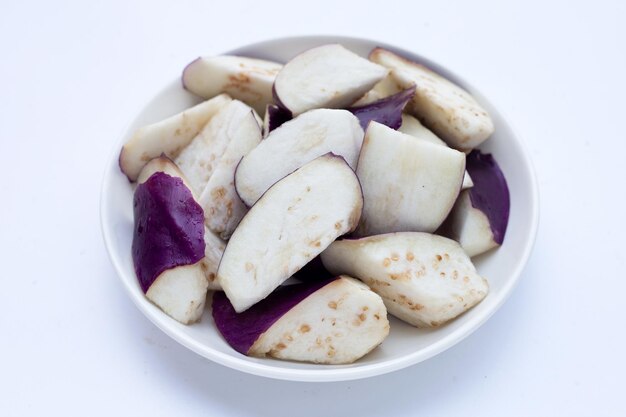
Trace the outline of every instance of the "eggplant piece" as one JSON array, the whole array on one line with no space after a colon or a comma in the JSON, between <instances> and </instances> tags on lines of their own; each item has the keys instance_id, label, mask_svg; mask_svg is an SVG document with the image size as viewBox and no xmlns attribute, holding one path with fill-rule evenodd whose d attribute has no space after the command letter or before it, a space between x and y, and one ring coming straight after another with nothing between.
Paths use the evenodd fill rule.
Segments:
<instances>
[{"instance_id":1,"label":"eggplant piece","mask_svg":"<svg viewBox=\"0 0 626 417\"><path fill-rule=\"evenodd\" d=\"M445 225L446 235L459 242L468 255L472 257L499 246L503 243L508 223L510 208L510 196L506 180L496 161L491 154L483 154L479 151L475 150L467 156L467 168L474 179L474 187L461 193Z\"/></svg>"},{"instance_id":2,"label":"eggplant piece","mask_svg":"<svg viewBox=\"0 0 626 417\"><path fill-rule=\"evenodd\" d=\"M239 100L231 100L222 107L191 142L183 149L175 159L176 164L189 180L196 195L201 195L231 142L237 140L240 135L246 138L256 138L259 134L260 128L258 124L251 108Z\"/></svg>"},{"instance_id":3,"label":"eggplant piece","mask_svg":"<svg viewBox=\"0 0 626 417\"><path fill-rule=\"evenodd\" d=\"M394 130L376 122L370 122L366 132L356 172L363 190L364 200L364 208L360 223L354 236L366 236L390 232L413 231L432 232L438 228L448 215L459 193L465 168L465 155L458 151L421 140Z\"/></svg>"},{"instance_id":4,"label":"eggplant piece","mask_svg":"<svg viewBox=\"0 0 626 417\"><path fill-rule=\"evenodd\" d=\"M272 87L276 76L281 69L283 65L271 61L231 55L223 55L212 57L200 57L193 61L185 67L182 77L183 87L192 93L207 99L222 93L227 93L232 97L242 101L252 107L261 114L267 105L273 103L272 92Z\"/></svg>"},{"instance_id":5,"label":"eggplant piece","mask_svg":"<svg viewBox=\"0 0 626 417\"><path fill-rule=\"evenodd\" d=\"M242 159L236 171L235 180L237 191L243 202L248 206L252 206L270 186L283 177L318 157L331 152L344 158L351 168L355 168L363 138L363 131L359 124L359 120L347 110L325 109L316 109L307 112L286 123L274 130L254 149Z\"/></svg>"},{"instance_id":6,"label":"eggplant piece","mask_svg":"<svg viewBox=\"0 0 626 417\"><path fill-rule=\"evenodd\" d=\"M447 144L419 122L419 120L414 117L407 114L402 114L402 123L398 131L429 142L447 147ZM466 169L464 175L461 189L464 190L473 187L473 182L469 174Z\"/></svg>"},{"instance_id":7,"label":"eggplant piece","mask_svg":"<svg viewBox=\"0 0 626 417\"><path fill-rule=\"evenodd\" d=\"M213 316L216 326L227 342L236 350L244 355L329 364L344 364L351 363L367 354L382 342L390 332L386 310L381 298L360 282L348 277L338 277L280 287L266 298L243 313L237 314L235 310L224 293L215 293L213 297Z\"/></svg>"},{"instance_id":8,"label":"eggplant piece","mask_svg":"<svg viewBox=\"0 0 626 417\"><path fill-rule=\"evenodd\" d=\"M388 70L361 57L338 44L329 44L310 49L298 55L288 62L277 75L274 85L274 94L277 104L291 111L294 116L315 108L343 108L352 104L388 74Z\"/></svg>"},{"instance_id":9,"label":"eggplant piece","mask_svg":"<svg viewBox=\"0 0 626 417\"><path fill-rule=\"evenodd\" d=\"M205 242L205 256L200 262L200 267L208 283L208 290L222 290L216 278L217 268L225 248L225 242L208 229L205 224L204 236ZM141 184L148 180L151 176L157 172L162 172L174 177L180 178L185 186L193 193L187 179L173 161L164 155L149 161L141 171L137 180L137 184ZM168 293L175 293L173 290ZM194 194L194 199L198 200Z\"/></svg>"},{"instance_id":10,"label":"eggplant piece","mask_svg":"<svg viewBox=\"0 0 626 417\"><path fill-rule=\"evenodd\" d=\"M213 168L209 178L200 194L199 202L204 211L205 222L209 229L224 239L228 239L247 211L246 207L239 197L235 189L234 178L235 171L241 159L259 144L262 138L261 128L257 122L252 109L243 103L233 99L230 106L239 108L227 118L225 124L218 134L219 140L225 145L220 157L213 161L207 161L207 165Z\"/></svg>"},{"instance_id":11,"label":"eggplant piece","mask_svg":"<svg viewBox=\"0 0 626 417\"><path fill-rule=\"evenodd\" d=\"M401 126L397 130L401 132L426 141L439 145L445 146L447 147L448 145L431 131L424 126L418 119L412 116L404 113L401 117Z\"/></svg>"},{"instance_id":12,"label":"eggplant piece","mask_svg":"<svg viewBox=\"0 0 626 417\"><path fill-rule=\"evenodd\" d=\"M408 101L412 98L415 93L415 87L412 87L393 95L362 106L351 107L347 109L355 115L359 120L362 128L366 129L370 121L375 121L385 125L393 129L398 129L402 123L402 112Z\"/></svg>"},{"instance_id":13,"label":"eggplant piece","mask_svg":"<svg viewBox=\"0 0 626 417\"><path fill-rule=\"evenodd\" d=\"M424 66L404 58L390 51L380 48L375 48L370 54L369 59L392 70L391 75L401 87L416 86L416 94L407 106L408 112L417 117L427 127L450 146L461 151L468 151L476 147L490 136L494 130L493 122L487 112L467 91Z\"/></svg>"},{"instance_id":14,"label":"eggplant piece","mask_svg":"<svg viewBox=\"0 0 626 417\"><path fill-rule=\"evenodd\" d=\"M383 299L389 313L417 327L436 327L451 320L479 303L488 294L488 282L478 274L471 261L457 242L441 236L416 232L405 232L379 235L360 239L347 239L335 241L320 255L325 266L332 274L347 274L362 280Z\"/></svg>"},{"instance_id":15,"label":"eggplant piece","mask_svg":"<svg viewBox=\"0 0 626 417\"><path fill-rule=\"evenodd\" d=\"M226 242L209 230L205 224L205 255L201 262L201 268L208 284L208 290L223 290L217 277L217 271L226 246Z\"/></svg>"},{"instance_id":16,"label":"eggplant piece","mask_svg":"<svg viewBox=\"0 0 626 417\"><path fill-rule=\"evenodd\" d=\"M145 182L154 174L158 172L166 173L170 176L180 178L185 186L192 191L192 196L193 194L189 181L175 163L175 162L164 154L160 156L152 159L143 167L136 181L138 185Z\"/></svg>"},{"instance_id":17,"label":"eggplant piece","mask_svg":"<svg viewBox=\"0 0 626 417\"><path fill-rule=\"evenodd\" d=\"M404 90L400 87L399 87L393 77L389 74L379 82L356 102L351 106L363 106L398 93Z\"/></svg>"},{"instance_id":18,"label":"eggplant piece","mask_svg":"<svg viewBox=\"0 0 626 417\"><path fill-rule=\"evenodd\" d=\"M284 123L292 119L292 114L287 110L279 106L273 104L268 106L267 105L263 122L263 133L264 137L268 136L270 132L281 126Z\"/></svg>"},{"instance_id":19,"label":"eggplant piece","mask_svg":"<svg viewBox=\"0 0 626 417\"><path fill-rule=\"evenodd\" d=\"M227 103L232 100L226 95L220 95L215 97L159 122L139 128L120 151L119 164L122 171L131 181L135 181L144 165L150 160L163 154L171 158L175 158L183 148L187 146L214 115Z\"/></svg>"},{"instance_id":20,"label":"eggplant piece","mask_svg":"<svg viewBox=\"0 0 626 417\"><path fill-rule=\"evenodd\" d=\"M242 312L264 298L283 282L294 274L327 247L337 237L353 230L357 226L363 205L361 189L355 173L342 158L329 154L315 159L279 181L267 190L241 221L228 243L218 270L218 279L237 312Z\"/></svg>"},{"instance_id":21,"label":"eggplant piece","mask_svg":"<svg viewBox=\"0 0 626 417\"><path fill-rule=\"evenodd\" d=\"M147 298L169 315L182 323L187 324L198 320L202 314L205 301L208 283L202 270L200 261L205 257L204 218L202 209L194 199L192 193L184 184L181 178L171 176L163 172L156 172L136 188L134 198L134 220L135 224L132 245L132 254L135 271L141 287Z\"/></svg>"}]
</instances>

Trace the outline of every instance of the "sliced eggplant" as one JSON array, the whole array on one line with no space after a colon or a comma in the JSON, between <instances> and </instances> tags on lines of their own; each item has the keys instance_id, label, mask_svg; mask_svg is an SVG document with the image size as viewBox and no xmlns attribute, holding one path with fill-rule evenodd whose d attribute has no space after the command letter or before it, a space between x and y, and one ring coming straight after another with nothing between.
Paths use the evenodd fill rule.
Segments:
<instances>
[{"instance_id":1,"label":"sliced eggplant","mask_svg":"<svg viewBox=\"0 0 626 417\"><path fill-rule=\"evenodd\" d=\"M172 159L163 154L162 155L151 160L143 167L137 179L137 184L141 184L147 181L151 176L157 172L162 172L174 177L180 178L185 186L191 190L190 184L188 180Z\"/></svg>"},{"instance_id":2,"label":"sliced eggplant","mask_svg":"<svg viewBox=\"0 0 626 417\"><path fill-rule=\"evenodd\" d=\"M445 219L453 206L461 187L465 165L465 155L458 151L421 140L394 130L376 122L371 122L366 132L357 168L357 175L362 185L364 198L364 208L360 223L354 235L362 236L401 231L415 231L432 232L438 228Z\"/></svg>"},{"instance_id":3,"label":"sliced eggplant","mask_svg":"<svg viewBox=\"0 0 626 417\"><path fill-rule=\"evenodd\" d=\"M359 124L359 120L347 110L325 109L315 109L307 112L284 124L275 130L253 150L241 160L236 172L235 181L238 194L247 206L251 206L258 200L265 191L277 181L305 164L322 155L331 152L344 158L351 167L355 167L363 139L363 131Z\"/></svg>"},{"instance_id":4,"label":"sliced eggplant","mask_svg":"<svg viewBox=\"0 0 626 417\"><path fill-rule=\"evenodd\" d=\"M414 117L407 114L402 114L402 123L398 131L410 135L419 139L422 139L432 143L444 146L448 146L447 144L419 122L419 120ZM473 182L469 174L466 169L464 174L462 186L462 190L463 190L473 187Z\"/></svg>"},{"instance_id":5,"label":"sliced eggplant","mask_svg":"<svg viewBox=\"0 0 626 417\"><path fill-rule=\"evenodd\" d=\"M247 211L246 207L237 194L234 183L234 175L238 164L243 157L260 143L262 138L261 128L254 117L252 108L234 99L231 107L239 107L229 117L228 121L219 134L222 138L217 139L221 142L225 142L225 148L219 158L212 162L207 163L214 168L199 198L199 202L204 211L206 224L210 230L224 239L228 239Z\"/></svg>"},{"instance_id":6,"label":"sliced eggplant","mask_svg":"<svg viewBox=\"0 0 626 417\"><path fill-rule=\"evenodd\" d=\"M467 156L467 168L474 179L474 186L469 190L462 192L453 209L444 227L448 231L447 235L460 243L463 248L470 257L476 256L502 244L504 239L508 223L510 207L510 199L508 187L504 176L493 156L489 154L483 154L479 151L475 150Z\"/></svg>"},{"instance_id":7,"label":"sliced eggplant","mask_svg":"<svg viewBox=\"0 0 626 417\"><path fill-rule=\"evenodd\" d=\"M415 92L415 87L411 87L396 94L392 95L362 106L355 106L348 108L359 120L363 129L366 129L370 121L375 121L385 125L393 129L398 129L402 123L402 112L407 103L413 96Z\"/></svg>"},{"instance_id":8,"label":"sliced eggplant","mask_svg":"<svg viewBox=\"0 0 626 417\"><path fill-rule=\"evenodd\" d=\"M457 242L441 236L424 233L405 232L379 235L360 239L348 239L336 241L327 248L321 255L325 267L333 274L348 274L364 281L371 289L382 297L389 313L417 327L436 327L456 317L480 302L488 294L488 282L478 274L471 261Z\"/></svg>"},{"instance_id":9,"label":"sliced eggplant","mask_svg":"<svg viewBox=\"0 0 626 417\"><path fill-rule=\"evenodd\" d=\"M352 106L362 106L379 100L385 98L403 91L403 88L399 87L396 81L391 75L391 70L389 75L388 75L379 82L356 102Z\"/></svg>"},{"instance_id":10,"label":"sliced eggplant","mask_svg":"<svg viewBox=\"0 0 626 417\"><path fill-rule=\"evenodd\" d=\"M493 122L485 109L465 90L422 65L411 61L382 48L375 48L370 54L369 59L392 70L391 75L402 88L416 85L416 94L408 105L407 110L421 121L440 138L453 148L464 151L468 151L476 147L490 136L494 129Z\"/></svg>"},{"instance_id":11,"label":"sliced eggplant","mask_svg":"<svg viewBox=\"0 0 626 417\"><path fill-rule=\"evenodd\" d=\"M282 67L282 65L271 61L231 55L222 55L224 56L204 57L198 58L187 65L183 72L182 81L185 89L203 98L210 98L222 93L227 93L232 97L246 103L262 114L266 105L272 103L272 87L276 76Z\"/></svg>"},{"instance_id":12,"label":"sliced eggplant","mask_svg":"<svg viewBox=\"0 0 626 417\"><path fill-rule=\"evenodd\" d=\"M308 163L269 188L244 217L228 242L218 270L218 279L237 312L243 311L264 298L284 281L295 273L327 247L334 239L356 228L361 212L363 203L360 185L354 172L342 158L332 155L325 155Z\"/></svg>"},{"instance_id":13,"label":"sliced eggplant","mask_svg":"<svg viewBox=\"0 0 626 417\"><path fill-rule=\"evenodd\" d=\"M205 226L205 256L201 262L201 267L204 275L208 283L208 290L221 290L222 288L217 277L217 270L226 246L226 242L216 235Z\"/></svg>"},{"instance_id":14,"label":"sliced eggplant","mask_svg":"<svg viewBox=\"0 0 626 417\"><path fill-rule=\"evenodd\" d=\"M241 134L246 138L257 136L260 128L252 114L252 109L239 100L232 100L221 108L202 130L180 153L175 160L177 165L189 180L196 195L201 195L231 142Z\"/></svg>"},{"instance_id":15,"label":"sliced eggplant","mask_svg":"<svg viewBox=\"0 0 626 417\"><path fill-rule=\"evenodd\" d=\"M215 114L227 103L232 100L226 95L220 95L159 122L139 128L121 150L119 161L120 168L126 174L130 181L135 181L144 165L150 160L163 154L171 158L175 158L183 148L187 146Z\"/></svg>"},{"instance_id":16,"label":"sliced eggplant","mask_svg":"<svg viewBox=\"0 0 626 417\"><path fill-rule=\"evenodd\" d=\"M348 277L339 277L280 287L265 299L243 313L237 314L229 301L223 293L215 293L213 297L213 315L216 326L229 344L239 352L246 355L327 364L344 364L351 363L367 354L384 340L390 331L386 310L381 298L360 282Z\"/></svg>"},{"instance_id":17,"label":"sliced eggplant","mask_svg":"<svg viewBox=\"0 0 626 417\"><path fill-rule=\"evenodd\" d=\"M412 116L407 114L402 114L401 126L397 130L401 132L432 143L444 146L448 146L445 142L438 137L431 131L424 126L418 119Z\"/></svg>"},{"instance_id":18,"label":"sliced eggplant","mask_svg":"<svg viewBox=\"0 0 626 417\"><path fill-rule=\"evenodd\" d=\"M263 122L263 131L264 137L268 136L270 132L281 126L284 123L292 119L291 112L279 106L273 104L268 106L267 105Z\"/></svg>"},{"instance_id":19,"label":"sliced eggplant","mask_svg":"<svg viewBox=\"0 0 626 417\"><path fill-rule=\"evenodd\" d=\"M217 268L225 248L225 242L218 237L205 226L204 236L205 242L205 256L200 262L200 266L205 277L208 282L208 290L222 290L216 278ZM162 172L174 177L180 178L185 186L191 191L191 188L188 181L184 175L172 160L163 155L148 162L141 171L137 180L137 184L141 184L148 180L151 176L157 172ZM161 291L162 295L169 293ZM192 268L185 268L186 271ZM170 273L170 279L173 279Z\"/></svg>"},{"instance_id":20,"label":"sliced eggplant","mask_svg":"<svg viewBox=\"0 0 626 417\"><path fill-rule=\"evenodd\" d=\"M292 112L294 116L315 108L343 108L352 104L388 74L388 70L359 56L338 44L329 44L310 49L298 55L286 64L278 74L274 84L274 94L278 104Z\"/></svg>"},{"instance_id":21,"label":"sliced eggplant","mask_svg":"<svg viewBox=\"0 0 626 417\"><path fill-rule=\"evenodd\" d=\"M163 172L156 172L136 188L134 198L134 219L135 223L132 246L132 254L135 270L141 287L147 298L176 320L186 324L198 320L201 316L206 296L208 283L202 270L200 261L205 257L204 217L202 210L193 197L192 193L184 184L181 178L171 176Z\"/></svg>"}]
</instances>

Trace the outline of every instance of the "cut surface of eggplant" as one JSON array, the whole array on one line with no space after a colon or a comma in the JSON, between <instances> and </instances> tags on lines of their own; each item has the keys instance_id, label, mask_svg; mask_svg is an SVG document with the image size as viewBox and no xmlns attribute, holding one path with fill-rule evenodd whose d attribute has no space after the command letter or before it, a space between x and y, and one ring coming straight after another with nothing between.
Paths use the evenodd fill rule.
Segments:
<instances>
[{"instance_id":1,"label":"cut surface of eggplant","mask_svg":"<svg viewBox=\"0 0 626 417\"><path fill-rule=\"evenodd\" d=\"M224 93L249 105L262 115L265 106L273 102L272 87L276 76L282 67L280 63L259 59L229 55L221 55L222 56L204 57L198 58L187 65L183 72L182 81L185 89L203 98L211 98L219 94Z\"/></svg>"},{"instance_id":2,"label":"cut surface of eggplant","mask_svg":"<svg viewBox=\"0 0 626 417\"><path fill-rule=\"evenodd\" d=\"M453 148L464 151L468 151L476 147L490 136L494 130L493 122L487 112L467 91L424 66L402 57L382 48L375 48L370 54L370 60L391 69L391 75L402 88L416 85L416 94L407 106L407 110L415 116L440 138Z\"/></svg>"},{"instance_id":3,"label":"cut surface of eggplant","mask_svg":"<svg viewBox=\"0 0 626 417\"><path fill-rule=\"evenodd\" d=\"M252 206L270 186L283 177L316 158L330 152L344 158L353 169L356 165L363 138L363 131L357 118L347 110L325 109L316 109L303 114L273 130L260 144L243 158L236 170L235 181L237 191L243 202L248 206Z\"/></svg>"},{"instance_id":4,"label":"cut surface of eggplant","mask_svg":"<svg viewBox=\"0 0 626 417\"><path fill-rule=\"evenodd\" d=\"M375 122L371 122L366 132L357 167L357 174L363 190L364 200L364 208L359 226L355 232L355 236L366 236L384 233L406 231L432 232L438 228L448 215L460 191L465 167L465 155L455 150L427 142L402 133Z\"/></svg>"},{"instance_id":5,"label":"cut surface of eggplant","mask_svg":"<svg viewBox=\"0 0 626 417\"><path fill-rule=\"evenodd\" d=\"M215 160L205 160L205 167L212 166L210 176L204 186L198 200L204 211L206 224L211 231L224 239L228 239L240 221L247 211L246 207L239 197L235 188L234 179L235 171L241 159L257 146L261 142L262 136L261 128L258 124L251 108L239 101L233 100L231 106L240 108L235 112L231 114L226 126L218 132L224 145L223 153Z\"/></svg>"},{"instance_id":6,"label":"cut surface of eggplant","mask_svg":"<svg viewBox=\"0 0 626 417\"><path fill-rule=\"evenodd\" d=\"M268 189L243 218L228 243L218 270L218 279L237 312L242 312L267 296L280 284L295 273L327 247L333 240L355 228L361 213L363 203L360 185L354 172L341 157L325 155L310 162L284 178Z\"/></svg>"},{"instance_id":7,"label":"cut surface of eggplant","mask_svg":"<svg viewBox=\"0 0 626 417\"><path fill-rule=\"evenodd\" d=\"M247 355L261 357L269 356L280 359L330 364L340 364L351 363L365 355L381 343L390 332L385 307L380 297L360 282L348 277L339 277L284 286L279 288L262 301L245 312L237 314L224 293L215 293L213 300L213 316L217 327L229 344L239 352Z\"/></svg>"},{"instance_id":8,"label":"cut surface of eggplant","mask_svg":"<svg viewBox=\"0 0 626 417\"><path fill-rule=\"evenodd\" d=\"M315 108L342 108L351 105L388 74L388 70L384 67L373 63L359 56L338 44L329 44L310 49L298 55L288 62L277 75L274 85L274 96L278 104L292 112L294 116Z\"/></svg>"},{"instance_id":9,"label":"cut surface of eggplant","mask_svg":"<svg viewBox=\"0 0 626 417\"><path fill-rule=\"evenodd\" d=\"M347 239L335 241L321 255L325 267L333 274L346 274L363 280L369 287L383 298L389 313L417 327L436 327L456 317L480 302L488 293L488 282L479 275L471 261L457 242L438 235L414 232L405 232L373 236L361 239Z\"/></svg>"},{"instance_id":10,"label":"cut surface of eggplant","mask_svg":"<svg viewBox=\"0 0 626 417\"><path fill-rule=\"evenodd\" d=\"M444 146L448 146L447 144L419 122L419 120L414 117L403 113L401 126L397 130L401 132L432 143ZM463 190L473 187L473 182L469 174L466 169L464 174L462 186L462 190Z\"/></svg>"},{"instance_id":11,"label":"cut surface of eggplant","mask_svg":"<svg viewBox=\"0 0 626 417\"><path fill-rule=\"evenodd\" d=\"M126 174L130 181L135 181L144 165L152 159L164 154L171 158L175 158L191 141L202 129L213 116L227 103L232 99L226 95L220 95L161 121L143 127L137 130L122 148L119 159L120 169Z\"/></svg>"}]
</instances>

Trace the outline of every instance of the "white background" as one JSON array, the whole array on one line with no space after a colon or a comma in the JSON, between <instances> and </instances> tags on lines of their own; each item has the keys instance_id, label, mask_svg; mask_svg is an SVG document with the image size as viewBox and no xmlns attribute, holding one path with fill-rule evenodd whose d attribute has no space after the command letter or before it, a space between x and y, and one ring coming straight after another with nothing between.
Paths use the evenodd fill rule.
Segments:
<instances>
[{"instance_id":1,"label":"white background","mask_svg":"<svg viewBox=\"0 0 626 417\"><path fill-rule=\"evenodd\" d=\"M384 416L518 415L621 416L626 414L623 388L626 371L626 295L624 173L626 150L626 7L624 2L490 2L326 1L294 2L260 1L145 1L129 2L52 2L2 1L0 8L0 143L3 154L0 175L0 333L0 416L91 415L331 416L335 415ZM538 173L541 198L541 223L535 250L515 292L502 309L471 337L439 356L405 370L366 380L338 383L292 383L254 377L216 365L179 346L150 323L131 303L107 258L99 227L99 188L106 161L124 127L140 106L199 54L216 54L260 39L303 34L332 34L368 37L416 51L457 72L499 106L528 145Z\"/></svg>"}]
</instances>

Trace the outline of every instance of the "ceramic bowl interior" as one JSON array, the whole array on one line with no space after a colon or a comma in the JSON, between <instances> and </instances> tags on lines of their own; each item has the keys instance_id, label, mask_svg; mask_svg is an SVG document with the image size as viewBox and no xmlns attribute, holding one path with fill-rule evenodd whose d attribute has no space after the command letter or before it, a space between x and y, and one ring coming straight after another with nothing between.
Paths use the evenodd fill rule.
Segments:
<instances>
[{"instance_id":1,"label":"ceramic bowl interior","mask_svg":"<svg viewBox=\"0 0 626 417\"><path fill-rule=\"evenodd\" d=\"M209 302L200 323L188 326L182 325L167 316L145 298L136 280L131 257L131 247L133 224L132 204L133 188L118 167L118 157L121 147L138 127L165 118L199 102L198 98L183 90L178 76L141 109L124 132L112 154L106 170L101 197L101 216L104 239L111 259L128 294L141 311L157 326L177 341L206 358L232 368L257 375L290 380L315 381L335 381L368 377L403 368L427 359L456 344L478 328L499 308L512 291L531 252L538 224L538 195L534 173L526 150L507 122L493 105L474 88L451 71L411 51L405 50L371 40L335 37L295 37L267 41L243 47L227 53L268 59L283 62L311 47L336 42L365 57L376 46L385 47L413 60L424 64L470 91L491 114L495 125L495 134L480 147L481 151L493 154L504 172L511 192L510 220L504 244L498 249L474 259L477 270L490 282L490 293L481 303L465 314L446 325L434 330L417 329L391 317L391 333L384 343L364 358L351 365L319 365L246 357L229 347L214 327Z\"/></svg>"}]
</instances>

